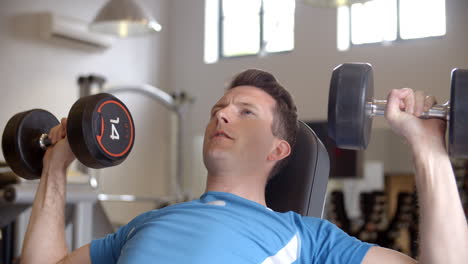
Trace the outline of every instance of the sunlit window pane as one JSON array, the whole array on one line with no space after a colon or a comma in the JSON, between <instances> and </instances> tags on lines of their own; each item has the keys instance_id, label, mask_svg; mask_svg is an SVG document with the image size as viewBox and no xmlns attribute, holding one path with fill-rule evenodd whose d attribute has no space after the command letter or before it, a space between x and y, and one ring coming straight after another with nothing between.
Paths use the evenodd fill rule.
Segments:
<instances>
[{"instance_id":1,"label":"sunlit window pane","mask_svg":"<svg viewBox=\"0 0 468 264\"><path fill-rule=\"evenodd\" d=\"M223 14L221 15L226 16L242 16L242 14L249 15L255 14L259 14L261 7L261 0L222 0Z\"/></svg>"},{"instance_id":2,"label":"sunlit window pane","mask_svg":"<svg viewBox=\"0 0 468 264\"><path fill-rule=\"evenodd\" d=\"M349 49L350 43L350 27L349 18L350 20L349 13L349 7L347 6L342 6L337 8L337 47L339 51L344 51Z\"/></svg>"},{"instance_id":3,"label":"sunlit window pane","mask_svg":"<svg viewBox=\"0 0 468 264\"><path fill-rule=\"evenodd\" d=\"M407 39L422 38L436 36L441 36L446 34L446 23L445 4L446 0L374 0L364 3L353 4L350 9L343 7L338 8L337 17L337 44L338 50L348 50L350 45L349 34L352 44L358 44L382 42L396 40L396 38Z\"/></svg>"},{"instance_id":4,"label":"sunlit window pane","mask_svg":"<svg viewBox=\"0 0 468 264\"><path fill-rule=\"evenodd\" d=\"M361 4L353 4L351 7L351 39L353 44L373 43L378 42L395 40L397 36L397 7L396 0L374 0Z\"/></svg>"},{"instance_id":5,"label":"sunlit window pane","mask_svg":"<svg viewBox=\"0 0 468 264\"><path fill-rule=\"evenodd\" d=\"M265 51L270 52L288 51L294 49L294 22L295 0L284 0L280 1L276 0L264 0L264 29L263 27Z\"/></svg>"},{"instance_id":6,"label":"sunlit window pane","mask_svg":"<svg viewBox=\"0 0 468 264\"><path fill-rule=\"evenodd\" d=\"M222 7L224 16L222 19L222 29L223 33L222 38L223 47L222 50L222 56L227 57L249 55L258 53L260 49L260 20L261 0L222 0Z\"/></svg>"},{"instance_id":7,"label":"sunlit window pane","mask_svg":"<svg viewBox=\"0 0 468 264\"><path fill-rule=\"evenodd\" d=\"M244 16L242 17L225 17L223 21L223 56L227 57L236 56L255 54L259 52L260 46L260 24L258 16Z\"/></svg>"},{"instance_id":8,"label":"sunlit window pane","mask_svg":"<svg viewBox=\"0 0 468 264\"><path fill-rule=\"evenodd\" d=\"M214 0L205 0L205 63L211 63L216 62L219 57L229 57L258 54L265 52L273 52L288 51L294 49L294 28L295 0L217 0L219 4L214 4ZM218 18L217 22L212 21L213 16L208 13L212 14L216 13ZM218 47L218 56L213 55L213 50ZM217 28L219 24L219 30L216 34L212 31Z\"/></svg>"},{"instance_id":9,"label":"sunlit window pane","mask_svg":"<svg viewBox=\"0 0 468 264\"><path fill-rule=\"evenodd\" d=\"M446 31L446 27L445 0L400 0L400 34L402 39L410 39L445 35Z\"/></svg>"}]
</instances>

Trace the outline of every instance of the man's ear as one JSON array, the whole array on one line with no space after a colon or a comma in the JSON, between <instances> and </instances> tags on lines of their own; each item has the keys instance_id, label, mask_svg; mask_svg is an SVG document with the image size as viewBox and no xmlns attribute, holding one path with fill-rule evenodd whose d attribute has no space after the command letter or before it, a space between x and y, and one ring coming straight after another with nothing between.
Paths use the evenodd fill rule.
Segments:
<instances>
[{"instance_id":1,"label":"man's ear","mask_svg":"<svg viewBox=\"0 0 468 264\"><path fill-rule=\"evenodd\" d=\"M289 143L285 140L278 140L278 141L276 144L276 145L267 157L267 160L270 161L278 161L283 159L289 156L291 152L291 147Z\"/></svg>"}]
</instances>

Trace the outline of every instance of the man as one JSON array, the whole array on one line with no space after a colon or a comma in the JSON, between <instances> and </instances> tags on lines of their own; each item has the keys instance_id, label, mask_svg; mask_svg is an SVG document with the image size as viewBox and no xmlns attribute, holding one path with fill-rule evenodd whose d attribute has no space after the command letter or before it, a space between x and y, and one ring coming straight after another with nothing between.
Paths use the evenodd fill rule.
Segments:
<instances>
[{"instance_id":1,"label":"man","mask_svg":"<svg viewBox=\"0 0 468 264\"><path fill-rule=\"evenodd\" d=\"M267 180L283 166L294 144L297 117L296 108L289 94L271 74L257 70L247 70L236 77L224 95L214 106L206 129L203 154L208 173L206 192L200 199L145 213L139 216L113 234L84 246L68 255L64 235L65 171L74 158L66 139L66 120L52 130L50 136L55 146L48 149L44 158L44 166L23 248L22 259L24 263L268 263L416 263L413 259L394 251L358 241L325 220L300 216L294 213L276 213L266 207L264 191ZM405 138L411 146L416 169L416 180L420 200L421 218L420 263L468 263L468 231L444 141L445 123L440 120L423 120L416 117L436 103L434 98L408 89L392 90L389 95L386 116L392 129Z\"/></svg>"}]
</instances>

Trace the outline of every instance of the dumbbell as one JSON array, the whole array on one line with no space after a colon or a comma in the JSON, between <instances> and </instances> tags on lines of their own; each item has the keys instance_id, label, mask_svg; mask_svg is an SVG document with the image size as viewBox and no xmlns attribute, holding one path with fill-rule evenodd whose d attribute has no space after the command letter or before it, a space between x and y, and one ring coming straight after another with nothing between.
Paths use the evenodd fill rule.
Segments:
<instances>
[{"instance_id":1,"label":"dumbbell","mask_svg":"<svg viewBox=\"0 0 468 264\"><path fill-rule=\"evenodd\" d=\"M369 142L373 116L383 116L385 112L386 100L376 100L373 96L374 92L373 85L373 70L371 65L366 63L346 63L338 66L333 70L330 86L328 106L328 126L329 136L335 143L337 147L341 148L359 150L365 149ZM468 158L468 70L458 69L454 69L451 74L451 94L450 101L445 104L434 105L429 111L423 113L421 118L437 118L447 120L449 134L448 138L450 155L455 158Z\"/></svg>"},{"instance_id":2,"label":"dumbbell","mask_svg":"<svg viewBox=\"0 0 468 264\"><path fill-rule=\"evenodd\" d=\"M129 110L119 99L110 94L102 93L94 95L83 97L74 103L69 112L67 123L67 136L71 149L79 161L87 167L98 169L117 165L123 162L129 154L133 146L135 134L133 119ZM32 109L15 115L8 121L2 136L2 147L4 156L7 163L16 174L26 179L39 179L42 172L42 162L45 151L52 144L48 136L50 129L59 124L58 119L48 111L41 109Z\"/></svg>"}]
</instances>

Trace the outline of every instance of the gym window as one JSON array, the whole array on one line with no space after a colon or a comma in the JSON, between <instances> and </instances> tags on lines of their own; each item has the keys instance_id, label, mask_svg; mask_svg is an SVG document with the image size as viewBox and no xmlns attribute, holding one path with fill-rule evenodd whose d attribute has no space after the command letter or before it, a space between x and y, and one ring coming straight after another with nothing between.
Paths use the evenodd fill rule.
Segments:
<instances>
[{"instance_id":1,"label":"gym window","mask_svg":"<svg viewBox=\"0 0 468 264\"><path fill-rule=\"evenodd\" d=\"M363 3L357 3L350 6L343 6L338 8L337 15L337 46L338 50L343 51L348 50L351 45L357 45L369 43L389 42L397 40L403 40L432 37L445 35L446 27L445 0L374 0Z\"/></svg>"},{"instance_id":2,"label":"gym window","mask_svg":"<svg viewBox=\"0 0 468 264\"><path fill-rule=\"evenodd\" d=\"M205 0L205 46L204 57L205 63L212 63L217 62L219 58L228 58L279 52L290 51L294 49L294 24L295 0Z\"/></svg>"}]
</instances>

